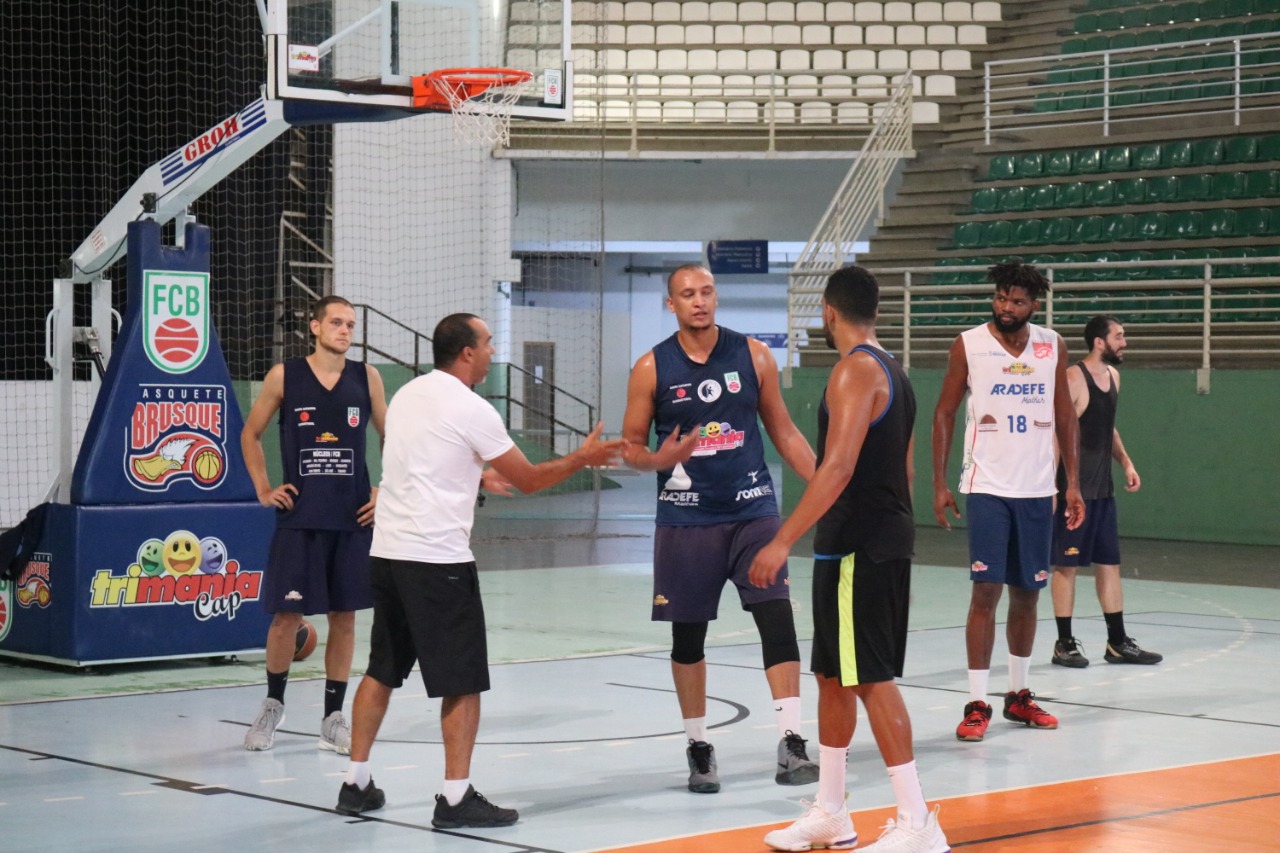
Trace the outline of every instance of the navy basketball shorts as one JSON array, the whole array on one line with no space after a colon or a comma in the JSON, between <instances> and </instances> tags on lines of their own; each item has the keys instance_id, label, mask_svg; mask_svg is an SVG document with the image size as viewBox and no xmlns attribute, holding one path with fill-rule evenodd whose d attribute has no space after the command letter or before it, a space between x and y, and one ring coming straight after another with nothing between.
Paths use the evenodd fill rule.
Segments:
<instances>
[{"instance_id":1,"label":"navy basketball shorts","mask_svg":"<svg viewBox=\"0 0 1280 853\"><path fill-rule=\"evenodd\" d=\"M903 674L908 626L911 559L899 559L876 563L860 552L842 556L815 556L812 588L814 631L812 646L811 668L814 673L839 680L841 685L848 687L871 683L891 681Z\"/></svg>"},{"instance_id":2,"label":"navy basketball shorts","mask_svg":"<svg viewBox=\"0 0 1280 853\"><path fill-rule=\"evenodd\" d=\"M776 599L788 599L790 581L785 563L771 587L761 589L751 585L748 580L749 567L757 552L773 538L780 526L779 516L767 516L758 518L721 524L690 526L660 526L656 528L654 543L654 593L651 620L656 621L681 622L707 622L717 618L719 601L725 583L730 581L736 586L743 609L750 610L753 604Z\"/></svg>"},{"instance_id":3,"label":"navy basketball shorts","mask_svg":"<svg viewBox=\"0 0 1280 853\"><path fill-rule=\"evenodd\" d=\"M369 663L365 673L389 688L401 687L417 661L429 698L460 696L484 692L490 688L485 621L476 563L436 564L373 557L371 563L374 609Z\"/></svg>"},{"instance_id":4,"label":"navy basketball shorts","mask_svg":"<svg viewBox=\"0 0 1280 853\"><path fill-rule=\"evenodd\" d=\"M372 527L366 527L355 531L277 528L270 546L264 581L263 609L269 613L288 612L308 615L366 609L373 605L369 579L369 554L372 538Z\"/></svg>"},{"instance_id":5,"label":"navy basketball shorts","mask_svg":"<svg viewBox=\"0 0 1280 853\"><path fill-rule=\"evenodd\" d=\"M1114 496L1086 501L1086 513L1084 521L1076 530L1067 530L1065 511L1065 501L1060 499L1054 519L1053 565L1064 567L1086 567L1092 564L1119 566L1120 558L1117 511Z\"/></svg>"},{"instance_id":6,"label":"navy basketball shorts","mask_svg":"<svg viewBox=\"0 0 1280 853\"><path fill-rule=\"evenodd\" d=\"M1048 582L1053 522L1053 497L1033 498L1007 498L986 494L969 494L967 503L969 552L971 561L970 580L978 582L992 582L1033 590L1043 589Z\"/></svg>"}]
</instances>

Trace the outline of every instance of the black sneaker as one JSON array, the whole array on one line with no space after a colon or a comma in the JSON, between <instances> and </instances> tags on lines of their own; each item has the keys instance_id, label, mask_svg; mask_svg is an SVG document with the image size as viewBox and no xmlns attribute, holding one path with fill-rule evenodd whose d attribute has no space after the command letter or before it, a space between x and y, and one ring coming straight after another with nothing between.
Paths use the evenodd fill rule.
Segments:
<instances>
[{"instance_id":1,"label":"black sneaker","mask_svg":"<svg viewBox=\"0 0 1280 853\"><path fill-rule=\"evenodd\" d=\"M371 778L366 787L362 790L353 784L344 783L341 788L336 810L344 814L355 815L380 809L385 805L385 796L383 791L375 786Z\"/></svg>"},{"instance_id":2,"label":"black sneaker","mask_svg":"<svg viewBox=\"0 0 1280 853\"><path fill-rule=\"evenodd\" d=\"M1084 656L1082 644L1076 638L1072 637L1067 639L1058 639L1055 643L1051 663L1071 668L1086 668L1089 664L1089 660Z\"/></svg>"},{"instance_id":3,"label":"black sneaker","mask_svg":"<svg viewBox=\"0 0 1280 853\"><path fill-rule=\"evenodd\" d=\"M518 820L518 812L513 809L501 808L491 803L470 785L465 795L457 805L450 806L443 795L437 795L432 825L437 828L485 827L509 826Z\"/></svg>"},{"instance_id":4,"label":"black sneaker","mask_svg":"<svg viewBox=\"0 0 1280 853\"><path fill-rule=\"evenodd\" d=\"M819 768L817 764L808 758L805 746L808 741L788 730L778 744L777 753L777 767L775 777L776 783L782 785L799 785L810 784L818 781Z\"/></svg>"},{"instance_id":5,"label":"black sneaker","mask_svg":"<svg viewBox=\"0 0 1280 853\"><path fill-rule=\"evenodd\" d=\"M1133 638L1126 637L1118 644L1107 643L1104 659L1110 663L1124 663L1149 665L1158 663L1163 660L1163 655L1141 649Z\"/></svg>"},{"instance_id":6,"label":"black sneaker","mask_svg":"<svg viewBox=\"0 0 1280 853\"><path fill-rule=\"evenodd\" d=\"M697 741L689 740L686 752L687 761L690 773L688 784L688 790L697 793L717 793L720 789L720 783L717 772L717 765L712 745L704 741Z\"/></svg>"}]
</instances>

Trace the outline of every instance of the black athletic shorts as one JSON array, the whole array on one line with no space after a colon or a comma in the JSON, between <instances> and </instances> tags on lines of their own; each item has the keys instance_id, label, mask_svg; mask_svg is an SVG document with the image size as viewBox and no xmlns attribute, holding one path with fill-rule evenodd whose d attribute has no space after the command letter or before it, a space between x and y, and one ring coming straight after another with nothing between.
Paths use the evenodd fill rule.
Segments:
<instances>
[{"instance_id":1,"label":"black athletic shorts","mask_svg":"<svg viewBox=\"0 0 1280 853\"><path fill-rule=\"evenodd\" d=\"M875 563L859 551L845 556L825 555L815 558L812 588L814 623L811 668L814 673L839 679L842 687L890 681L903 674L907 638L911 564L910 559L898 559Z\"/></svg>"},{"instance_id":2,"label":"black athletic shorts","mask_svg":"<svg viewBox=\"0 0 1280 853\"><path fill-rule=\"evenodd\" d=\"M267 613L294 612L309 615L367 609L372 606L369 576L369 553L372 535L371 526L352 531L277 528L270 546L262 596L263 608Z\"/></svg>"},{"instance_id":3,"label":"black athletic shorts","mask_svg":"<svg viewBox=\"0 0 1280 853\"><path fill-rule=\"evenodd\" d=\"M388 687L399 688L417 660L429 698L459 696L488 691L490 684L487 660L486 630L476 563L434 564L372 557L370 562L374 607L368 675Z\"/></svg>"},{"instance_id":4,"label":"black athletic shorts","mask_svg":"<svg viewBox=\"0 0 1280 853\"><path fill-rule=\"evenodd\" d=\"M744 610L750 610L752 605L775 599L788 599L790 580L785 562L771 587L761 589L750 584L748 574L752 562L762 547L772 540L780 526L779 516L767 516L740 521L709 525L683 526L657 526L654 540L654 593L651 612L651 621L690 622L708 622L716 619L722 591L727 582L734 583Z\"/></svg>"}]
</instances>

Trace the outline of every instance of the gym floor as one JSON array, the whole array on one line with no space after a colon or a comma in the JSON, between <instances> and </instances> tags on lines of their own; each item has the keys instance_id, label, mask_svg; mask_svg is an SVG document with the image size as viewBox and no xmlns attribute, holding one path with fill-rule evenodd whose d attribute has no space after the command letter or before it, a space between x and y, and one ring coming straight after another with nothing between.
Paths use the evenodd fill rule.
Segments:
<instances>
[{"instance_id":1,"label":"gym floor","mask_svg":"<svg viewBox=\"0 0 1280 853\"><path fill-rule=\"evenodd\" d=\"M522 812L518 824L503 829L438 831L429 822L443 773L437 702L413 679L396 693L372 757L373 779L387 792L387 808L356 819L333 812L347 759L316 748L322 704L323 647L293 669L286 718L271 752L246 753L240 741L264 694L263 657L142 663L78 672L0 662L0 850L359 849L492 853L511 851L764 851L763 834L798 817L817 787L784 788L773 784L776 732L753 623L728 590L708 641L709 716L723 787L715 796L687 792L684 740L670 678L667 627L649 622L652 485L650 477L627 477L620 488L602 492L598 537L573 518L592 500L579 494L488 503L475 531L490 632L493 689L486 695L471 779L487 798ZM1082 575L1077 592L1076 631L1094 664L1080 671L1048 664L1055 629L1046 592L1030 686L1062 723L1057 731L1034 731L996 720L982 743L961 743L953 737L967 694L963 637L969 590L964 534L922 528L913 578L912 629L902 690L912 716L921 780L954 849L980 851L1153 851L1189 846L1207 850L1274 851L1280 834L1280 681L1280 587L1275 548L1126 540L1123 573L1128 631L1166 660L1153 668L1103 663L1105 628L1090 579ZM849 802L863 845L873 841L892 810L893 794L869 732L857 731L849 760ZM791 560L802 655L808 661L810 563L802 546ZM816 687L804 678L805 731L816 757ZM999 631L991 681L994 694L1005 689L1003 632ZM348 705L368 651L359 641ZM360 616L358 636L367 637L368 613Z\"/></svg>"}]
</instances>

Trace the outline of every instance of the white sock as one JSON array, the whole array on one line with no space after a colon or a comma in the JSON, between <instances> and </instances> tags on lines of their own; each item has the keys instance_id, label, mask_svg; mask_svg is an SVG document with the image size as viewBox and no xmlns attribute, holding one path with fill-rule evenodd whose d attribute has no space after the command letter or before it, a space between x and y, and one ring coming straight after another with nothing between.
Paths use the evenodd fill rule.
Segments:
<instances>
[{"instance_id":1,"label":"white sock","mask_svg":"<svg viewBox=\"0 0 1280 853\"><path fill-rule=\"evenodd\" d=\"M788 731L797 735L801 735L801 701L799 696L773 700L780 737L785 737Z\"/></svg>"},{"instance_id":2,"label":"white sock","mask_svg":"<svg viewBox=\"0 0 1280 853\"><path fill-rule=\"evenodd\" d=\"M919 780L915 760L888 769L897 804L897 823L911 829L921 829L926 823L929 815Z\"/></svg>"},{"instance_id":3,"label":"white sock","mask_svg":"<svg viewBox=\"0 0 1280 853\"><path fill-rule=\"evenodd\" d=\"M455 806L459 804L467 792L470 786L469 778L460 780L444 780L443 791L441 792L450 806Z\"/></svg>"},{"instance_id":4,"label":"white sock","mask_svg":"<svg viewBox=\"0 0 1280 853\"><path fill-rule=\"evenodd\" d=\"M989 676L989 669L977 670L970 669L968 672L968 677L970 696L970 700L979 700L987 703L987 692Z\"/></svg>"},{"instance_id":5,"label":"white sock","mask_svg":"<svg viewBox=\"0 0 1280 853\"><path fill-rule=\"evenodd\" d=\"M687 718L683 720L686 737L690 740L697 742L707 742L707 731L706 716L697 718Z\"/></svg>"},{"instance_id":6,"label":"white sock","mask_svg":"<svg viewBox=\"0 0 1280 853\"><path fill-rule=\"evenodd\" d=\"M823 809L829 813L835 814L846 808L846 768L848 749L819 745L819 786L817 800Z\"/></svg>"},{"instance_id":7,"label":"white sock","mask_svg":"<svg viewBox=\"0 0 1280 853\"><path fill-rule=\"evenodd\" d=\"M351 784L362 790L371 782L371 773L368 761L362 762L351 761L347 770L346 783Z\"/></svg>"},{"instance_id":8,"label":"white sock","mask_svg":"<svg viewBox=\"0 0 1280 853\"><path fill-rule=\"evenodd\" d=\"M1009 654L1008 659L1010 686L1010 691L1016 693L1026 688L1028 679L1031 662L1031 657L1019 657Z\"/></svg>"}]
</instances>

